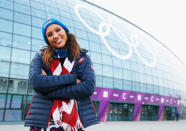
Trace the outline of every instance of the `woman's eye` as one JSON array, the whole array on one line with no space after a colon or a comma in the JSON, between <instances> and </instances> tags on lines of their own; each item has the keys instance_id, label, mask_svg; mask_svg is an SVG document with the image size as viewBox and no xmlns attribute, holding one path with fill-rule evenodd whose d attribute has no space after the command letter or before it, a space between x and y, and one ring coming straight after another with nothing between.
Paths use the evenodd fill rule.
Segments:
<instances>
[{"instance_id":1,"label":"woman's eye","mask_svg":"<svg viewBox=\"0 0 186 131\"><path fill-rule=\"evenodd\" d=\"M59 29L56 29L56 32L58 32L62 29L57 28Z\"/></svg>"},{"instance_id":2,"label":"woman's eye","mask_svg":"<svg viewBox=\"0 0 186 131\"><path fill-rule=\"evenodd\" d=\"M51 37L52 35L52 33L48 33L48 35L46 36Z\"/></svg>"}]
</instances>

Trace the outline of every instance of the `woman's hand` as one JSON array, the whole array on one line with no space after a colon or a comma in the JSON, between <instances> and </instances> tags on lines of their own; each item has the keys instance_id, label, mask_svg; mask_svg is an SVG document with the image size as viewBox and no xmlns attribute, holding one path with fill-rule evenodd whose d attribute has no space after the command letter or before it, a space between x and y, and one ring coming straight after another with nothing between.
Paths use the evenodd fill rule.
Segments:
<instances>
[{"instance_id":1,"label":"woman's hand","mask_svg":"<svg viewBox=\"0 0 186 131\"><path fill-rule=\"evenodd\" d=\"M77 81L77 83L80 83L81 82L78 78Z\"/></svg>"},{"instance_id":2,"label":"woman's hand","mask_svg":"<svg viewBox=\"0 0 186 131\"><path fill-rule=\"evenodd\" d=\"M47 75L45 71L42 69L41 68L41 73L42 71L41 75Z\"/></svg>"}]
</instances>

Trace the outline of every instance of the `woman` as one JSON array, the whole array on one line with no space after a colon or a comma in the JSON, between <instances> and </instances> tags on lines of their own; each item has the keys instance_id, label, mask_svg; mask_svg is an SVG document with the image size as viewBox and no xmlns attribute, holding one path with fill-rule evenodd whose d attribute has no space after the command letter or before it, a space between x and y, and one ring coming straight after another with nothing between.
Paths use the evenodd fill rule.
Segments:
<instances>
[{"instance_id":1,"label":"woman","mask_svg":"<svg viewBox=\"0 0 186 131\"><path fill-rule=\"evenodd\" d=\"M31 85L35 91L28 114L25 121L25 126L30 126L31 131L41 130L52 131L81 131L85 128L91 125L99 123L99 121L96 115L92 102L90 98L94 90L95 84L95 76L93 68L92 63L89 57L86 50L80 48L79 44L77 42L75 35L69 33L69 29L62 23L55 19L50 19L45 21L42 27L42 32L44 40L48 45L48 46L40 50L35 56L32 61L30 66L29 79Z\"/></svg>"}]
</instances>

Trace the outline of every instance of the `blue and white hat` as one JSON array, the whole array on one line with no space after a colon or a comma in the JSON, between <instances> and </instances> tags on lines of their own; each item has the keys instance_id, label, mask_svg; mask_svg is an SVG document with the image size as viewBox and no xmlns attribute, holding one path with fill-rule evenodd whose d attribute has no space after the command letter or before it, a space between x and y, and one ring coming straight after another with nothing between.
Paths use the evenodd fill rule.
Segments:
<instances>
[{"instance_id":1,"label":"blue and white hat","mask_svg":"<svg viewBox=\"0 0 186 131\"><path fill-rule=\"evenodd\" d=\"M50 19L49 19L44 22L42 28L42 34L45 42L49 45L49 43L46 36L46 30L48 27L49 26L52 24L58 24L59 25L68 32L69 32L69 30L66 25L65 25L61 22L58 20L54 18Z\"/></svg>"}]
</instances>

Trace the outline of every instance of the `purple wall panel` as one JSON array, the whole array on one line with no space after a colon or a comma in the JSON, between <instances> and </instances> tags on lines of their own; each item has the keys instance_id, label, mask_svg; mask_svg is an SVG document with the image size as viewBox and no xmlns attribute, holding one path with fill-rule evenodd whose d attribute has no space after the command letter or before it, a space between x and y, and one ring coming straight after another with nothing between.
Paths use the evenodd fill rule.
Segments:
<instances>
[{"instance_id":1,"label":"purple wall panel","mask_svg":"<svg viewBox=\"0 0 186 131\"><path fill-rule=\"evenodd\" d=\"M102 121L106 121L109 104L110 101L125 102L130 103L134 103L135 105L133 116L133 120L140 120L140 116L141 112L142 104L151 104L158 105L160 106L158 116L158 120L162 120L164 107L163 105L170 106L175 106L179 111L179 99L177 98L170 97L166 96L162 96L153 94L142 93L138 92L127 91L121 90L112 89L102 88L95 88L94 94L90 97L93 99L100 100L100 103L98 115L101 120Z\"/></svg>"}]
</instances>

